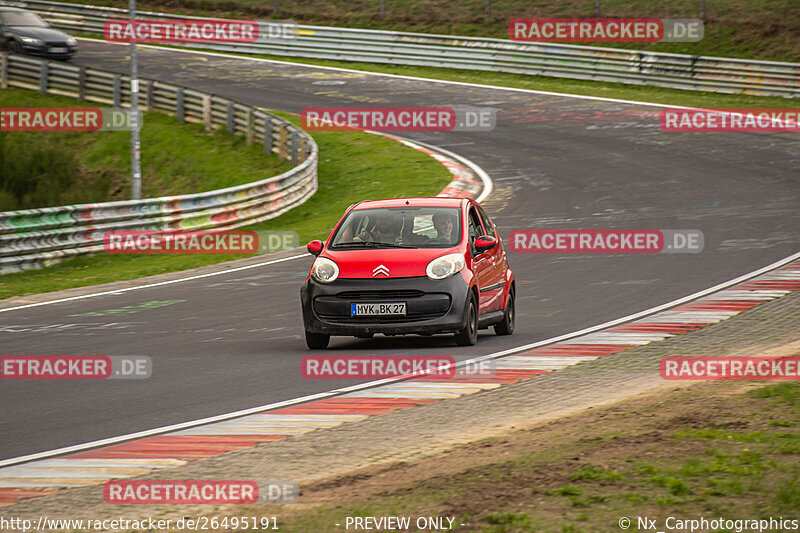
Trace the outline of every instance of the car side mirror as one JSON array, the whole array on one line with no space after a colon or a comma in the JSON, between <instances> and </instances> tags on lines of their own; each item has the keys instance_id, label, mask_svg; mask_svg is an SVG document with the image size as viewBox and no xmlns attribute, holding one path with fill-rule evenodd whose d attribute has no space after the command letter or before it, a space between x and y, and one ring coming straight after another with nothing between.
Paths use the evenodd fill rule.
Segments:
<instances>
[{"instance_id":1,"label":"car side mirror","mask_svg":"<svg viewBox=\"0 0 800 533\"><path fill-rule=\"evenodd\" d=\"M484 252L493 248L498 244L498 240L494 237L487 235L482 235L484 236L477 237L475 241L475 247L477 252L480 253Z\"/></svg>"},{"instance_id":2,"label":"car side mirror","mask_svg":"<svg viewBox=\"0 0 800 533\"><path fill-rule=\"evenodd\" d=\"M307 245L307 251L314 256L318 256L322 252L324 245L322 241L318 240L311 240Z\"/></svg>"}]
</instances>

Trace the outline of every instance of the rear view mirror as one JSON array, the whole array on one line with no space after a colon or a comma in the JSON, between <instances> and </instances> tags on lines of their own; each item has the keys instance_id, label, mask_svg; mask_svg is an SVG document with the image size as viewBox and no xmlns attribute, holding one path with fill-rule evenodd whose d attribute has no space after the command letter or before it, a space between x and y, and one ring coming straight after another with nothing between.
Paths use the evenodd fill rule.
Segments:
<instances>
[{"instance_id":1,"label":"rear view mirror","mask_svg":"<svg viewBox=\"0 0 800 533\"><path fill-rule=\"evenodd\" d=\"M307 247L307 251L314 256L318 256L321 252L324 246L322 241L318 240L313 240L308 243Z\"/></svg>"},{"instance_id":2,"label":"rear view mirror","mask_svg":"<svg viewBox=\"0 0 800 533\"><path fill-rule=\"evenodd\" d=\"M478 237L475 241L475 247L478 253L482 253L495 247L498 242L496 238L488 235Z\"/></svg>"}]
</instances>

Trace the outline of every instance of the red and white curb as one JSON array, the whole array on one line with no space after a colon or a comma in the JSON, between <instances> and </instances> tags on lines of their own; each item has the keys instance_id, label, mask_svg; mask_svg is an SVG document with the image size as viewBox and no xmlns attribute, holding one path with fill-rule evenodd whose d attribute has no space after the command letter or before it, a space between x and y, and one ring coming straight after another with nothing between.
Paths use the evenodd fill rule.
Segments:
<instances>
[{"instance_id":1,"label":"red and white curb","mask_svg":"<svg viewBox=\"0 0 800 533\"><path fill-rule=\"evenodd\" d=\"M94 448L54 458L46 458L0 468L0 505L10 505L22 499L46 495L64 488L102 484L108 480L140 476L155 470L179 466L191 461L218 456L224 453L287 438L417 406L497 388L523 380L701 328L719 322L746 310L800 289L800 258L752 278L679 305L630 321L534 348L510 350L497 355L495 373L490 377L457 378L425 377L387 383L342 394L171 432Z\"/></svg>"}]
</instances>

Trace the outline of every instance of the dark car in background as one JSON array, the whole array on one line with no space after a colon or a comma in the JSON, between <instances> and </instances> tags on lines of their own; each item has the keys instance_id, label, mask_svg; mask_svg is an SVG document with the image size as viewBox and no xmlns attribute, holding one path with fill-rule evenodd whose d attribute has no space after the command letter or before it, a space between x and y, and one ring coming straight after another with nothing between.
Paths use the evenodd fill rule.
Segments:
<instances>
[{"instance_id":1,"label":"dark car in background","mask_svg":"<svg viewBox=\"0 0 800 533\"><path fill-rule=\"evenodd\" d=\"M66 33L53 28L37 14L23 9L0 6L0 47L11 52L33 55L57 59L69 59L77 52L77 40Z\"/></svg>"}]
</instances>

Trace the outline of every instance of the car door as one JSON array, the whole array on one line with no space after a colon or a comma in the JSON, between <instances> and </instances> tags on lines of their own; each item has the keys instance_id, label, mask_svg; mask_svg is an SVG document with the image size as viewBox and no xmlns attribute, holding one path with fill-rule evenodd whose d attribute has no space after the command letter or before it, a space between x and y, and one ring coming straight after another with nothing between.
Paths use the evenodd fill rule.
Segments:
<instances>
[{"instance_id":1,"label":"car door","mask_svg":"<svg viewBox=\"0 0 800 533\"><path fill-rule=\"evenodd\" d=\"M473 270L477 278L477 284L479 292L479 314L483 314L493 310L491 306L496 305L491 299L491 295L484 289L491 286L494 273L494 265L491 250L478 253L475 247L475 240L485 233L478 213L474 206L470 206L468 214L468 234L470 251L473 261Z\"/></svg>"},{"instance_id":2,"label":"car door","mask_svg":"<svg viewBox=\"0 0 800 533\"><path fill-rule=\"evenodd\" d=\"M487 235L497 239L498 243L495 247L485 252L490 258L492 266L488 284L482 288L481 299L486 301L488 310L493 311L502 309L503 303L502 298L506 282L505 278L506 262L505 252L500 238L491 220L481 206L477 205L476 209L481 220L483 228L483 235Z\"/></svg>"}]
</instances>

